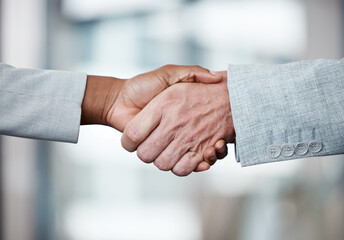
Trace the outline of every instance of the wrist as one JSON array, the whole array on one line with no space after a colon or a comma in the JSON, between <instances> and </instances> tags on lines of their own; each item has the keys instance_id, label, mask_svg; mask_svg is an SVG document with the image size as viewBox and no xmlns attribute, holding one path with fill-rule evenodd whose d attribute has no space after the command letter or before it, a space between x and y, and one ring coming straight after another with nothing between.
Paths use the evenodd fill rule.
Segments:
<instances>
[{"instance_id":1,"label":"wrist","mask_svg":"<svg viewBox=\"0 0 344 240\"><path fill-rule=\"evenodd\" d=\"M107 115L111 107L116 101L117 97L121 90L124 81L120 79L112 78L114 77L93 76L89 75L87 78L85 93L82 105L81 125L94 124L98 124L107 125Z\"/></svg>"}]
</instances>

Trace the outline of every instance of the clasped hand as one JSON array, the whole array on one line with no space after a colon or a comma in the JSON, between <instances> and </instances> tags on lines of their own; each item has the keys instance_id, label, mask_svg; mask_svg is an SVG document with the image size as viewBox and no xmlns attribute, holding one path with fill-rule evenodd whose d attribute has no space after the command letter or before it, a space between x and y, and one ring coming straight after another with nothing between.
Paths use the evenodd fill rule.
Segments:
<instances>
[{"instance_id":1,"label":"clasped hand","mask_svg":"<svg viewBox=\"0 0 344 240\"><path fill-rule=\"evenodd\" d=\"M227 143L234 141L235 135L231 113L227 83L226 72L212 73L208 70L197 66L183 66L167 65L154 71L142 74L127 80L107 78L94 82L91 75L88 80L83 108L82 122L86 123L101 123L115 128L123 132L122 145L125 149L131 152L137 150L137 154L140 159L148 164L152 162L161 170L170 171L179 176L185 176L194 171L202 171L206 170L219 159L227 155ZM102 93L101 88L107 89L107 94ZM97 87L98 91L87 90ZM92 108L93 112L84 110Z\"/></svg>"}]
</instances>

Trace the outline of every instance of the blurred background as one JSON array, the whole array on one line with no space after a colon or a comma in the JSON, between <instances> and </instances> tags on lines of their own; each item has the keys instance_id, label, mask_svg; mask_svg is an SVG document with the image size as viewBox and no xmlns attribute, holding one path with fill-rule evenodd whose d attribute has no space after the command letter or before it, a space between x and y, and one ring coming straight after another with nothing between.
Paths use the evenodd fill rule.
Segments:
<instances>
[{"instance_id":1,"label":"blurred background","mask_svg":"<svg viewBox=\"0 0 344 240\"><path fill-rule=\"evenodd\" d=\"M303 240L344 239L344 156L298 160L243 168L235 161L232 144L228 157L214 165L210 171L179 178L168 172L160 172L152 165L143 164L134 154L128 153L121 148L119 132L103 126L82 126L78 145L30 140L1 136L0 235L3 240L223 240L278 240L288 239ZM225 70L229 64L252 63L283 63L302 59L325 58L337 59L342 57L344 52L344 5L342 0L128 0L0 0L0 51L1 61L15 66L75 71L126 78L157 68L165 64L196 64L215 70Z\"/></svg>"}]
</instances>

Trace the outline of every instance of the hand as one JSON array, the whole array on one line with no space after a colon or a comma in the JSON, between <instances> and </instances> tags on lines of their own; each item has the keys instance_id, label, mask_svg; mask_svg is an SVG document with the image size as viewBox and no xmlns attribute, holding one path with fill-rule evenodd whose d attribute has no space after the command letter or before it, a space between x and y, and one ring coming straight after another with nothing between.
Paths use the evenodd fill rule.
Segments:
<instances>
[{"instance_id":1,"label":"hand","mask_svg":"<svg viewBox=\"0 0 344 240\"><path fill-rule=\"evenodd\" d=\"M181 66L167 65L154 71L142 74L128 80L97 76L88 76L87 84L84 99L82 106L82 113L81 124L102 124L110 126L123 131L127 123L139 112L157 95L168 87L179 82L192 82L215 83L221 81L224 76L211 74L209 70L196 66ZM206 162L200 165L199 171L206 170L210 164L215 162L206 158ZM216 150L213 146L207 151L213 154Z\"/></svg>"},{"instance_id":2,"label":"hand","mask_svg":"<svg viewBox=\"0 0 344 240\"><path fill-rule=\"evenodd\" d=\"M190 174L203 160L203 151L209 146L215 146L217 139L224 139L226 143L233 142L235 138L235 134L232 119L226 78L220 82L215 84L189 83L183 83L172 86L155 98L139 113L135 116L131 122L127 124L122 137L122 146L129 151L137 150L139 158L145 162L153 162L160 170L172 170L177 176L184 176Z\"/></svg>"},{"instance_id":3,"label":"hand","mask_svg":"<svg viewBox=\"0 0 344 240\"><path fill-rule=\"evenodd\" d=\"M180 82L191 82L214 83L222 81L223 77L222 75L214 75L208 70L198 66L185 66L167 65L156 70L136 76L126 81L125 81L119 94L109 110L106 118L107 124L121 131L123 131L127 123L138 113L155 97L170 86Z\"/></svg>"}]
</instances>

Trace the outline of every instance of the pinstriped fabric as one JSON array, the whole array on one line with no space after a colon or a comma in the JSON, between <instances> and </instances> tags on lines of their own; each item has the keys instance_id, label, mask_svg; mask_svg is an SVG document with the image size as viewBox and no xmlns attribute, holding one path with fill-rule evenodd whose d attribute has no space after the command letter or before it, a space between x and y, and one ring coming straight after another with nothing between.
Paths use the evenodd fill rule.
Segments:
<instances>
[{"instance_id":1,"label":"pinstriped fabric","mask_svg":"<svg viewBox=\"0 0 344 240\"><path fill-rule=\"evenodd\" d=\"M83 73L75 73L59 71L24 69L15 68L5 64L0 64L0 134L39 139L69 142L77 142L79 133L81 110L81 106L86 85L87 76Z\"/></svg>"},{"instance_id":2,"label":"pinstriped fabric","mask_svg":"<svg viewBox=\"0 0 344 240\"><path fill-rule=\"evenodd\" d=\"M230 65L228 71L228 86L236 136L236 154L242 165L246 166L269 162L280 161L304 157L331 155L344 153L344 60L329 60L321 59L312 61L304 61L278 65ZM288 143L294 146L300 142L309 143L315 139L323 144L321 151L316 153L309 151L303 156L293 155L289 157L281 155L273 159L269 157L267 150L270 145L281 146Z\"/></svg>"}]
</instances>

